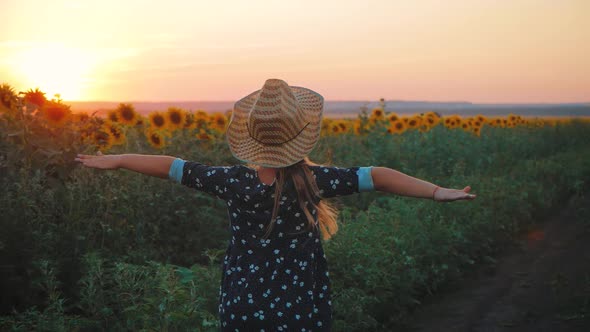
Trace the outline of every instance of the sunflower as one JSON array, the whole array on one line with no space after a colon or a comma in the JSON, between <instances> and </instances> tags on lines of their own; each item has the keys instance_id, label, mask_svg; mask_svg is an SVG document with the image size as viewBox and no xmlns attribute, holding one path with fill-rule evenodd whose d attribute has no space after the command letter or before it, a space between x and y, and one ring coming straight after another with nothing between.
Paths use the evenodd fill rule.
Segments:
<instances>
[{"instance_id":1,"label":"sunflower","mask_svg":"<svg viewBox=\"0 0 590 332\"><path fill-rule=\"evenodd\" d=\"M17 104L18 97L13 88L9 85L5 83L1 84L0 85L0 109L10 109Z\"/></svg>"},{"instance_id":2,"label":"sunflower","mask_svg":"<svg viewBox=\"0 0 590 332\"><path fill-rule=\"evenodd\" d=\"M115 111L116 113L116 117L119 122L126 125L136 125L139 117L132 104L128 104L122 103L121 102Z\"/></svg>"},{"instance_id":3,"label":"sunflower","mask_svg":"<svg viewBox=\"0 0 590 332\"><path fill-rule=\"evenodd\" d=\"M109 150L113 145L114 141L113 138L108 131L98 130L93 133L94 144L98 147L100 151L104 152Z\"/></svg>"},{"instance_id":4,"label":"sunflower","mask_svg":"<svg viewBox=\"0 0 590 332\"><path fill-rule=\"evenodd\" d=\"M480 114L475 117L481 124L483 127L483 123L484 124L488 122L488 119L484 116Z\"/></svg>"},{"instance_id":5,"label":"sunflower","mask_svg":"<svg viewBox=\"0 0 590 332\"><path fill-rule=\"evenodd\" d=\"M330 134L331 125L333 121L331 118L328 118L324 117L323 119L322 117L321 129L321 133L326 134Z\"/></svg>"},{"instance_id":6,"label":"sunflower","mask_svg":"<svg viewBox=\"0 0 590 332\"><path fill-rule=\"evenodd\" d=\"M422 119L421 116L417 115L414 115L408 119L407 124L409 129L415 129L419 127L422 123Z\"/></svg>"},{"instance_id":7,"label":"sunflower","mask_svg":"<svg viewBox=\"0 0 590 332\"><path fill-rule=\"evenodd\" d=\"M60 126L64 124L68 119L70 117L71 113L69 106L56 102L47 102L42 109L42 113L49 123L56 126Z\"/></svg>"},{"instance_id":8,"label":"sunflower","mask_svg":"<svg viewBox=\"0 0 590 332\"><path fill-rule=\"evenodd\" d=\"M405 132L407 128L407 127L406 123L402 120L398 120L390 124L388 132L390 131L393 134L401 134Z\"/></svg>"},{"instance_id":9,"label":"sunflower","mask_svg":"<svg viewBox=\"0 0 590 332\"><path fill-rule=\"evenodd\" d=\"M396 121L400 118L399 117L396 113L389 113L387 116L387 120L391 123Z\"/></svg>"},{"instance_id":10,"label":"sunflower","mask_svg":"<svg viewBox=\"0 0 590 332\"><path fill-rule=\"evenodd\" d=\"M336 120L333 124L339 127L339 131L340 133L344 133L348 132L350 128L348 122L345 120Z\"/></svg>"},{"instance_id":11,"label":"sunflower","mask_svg":"<svg viewBox=\"0 0 590 332\"><path fill-rule=\"evenodd\" d=\"M480 137L481 133L481 128L479 127L473 127L471 130L473 133L475 135L479 137Z\"/></svg>"},{"instance_id":12,"label":"sunflower","mask_svg":"<svg viewBox=\"0 0 590 332\"><path fill-rule=\"evenodd\" d=\"M196 138L200 140L207 140L207 141L212 139L211 135L210 135L203 129L202 129L196 134Z\"/></svg>"},{"instance_id":13,"label":"sunflower","mask_svg":"<svg viewBox=\"0 0 590 332\"><path fill-rule=\"evenodd\" d=\"M45 96L45 93L39 90L39 88L34 89L36 90L30 89L24 93L24 101L27 103L33 104L39 107L43 107L43 106L47 100Z\"/></svg>"},{"instance_id":14,"label":"sunflower","mask_svg":"<svg viewBox=\"0 0 590 332\"><path fill-rule=\"evenodd\" d=\"M471 130L472 127L470 123L469 119L464 119L464 120L460 122L460 127L464 130Z\"/></svg>"},{"instance_id":15,"label":"sunflower","mask_svg":"<svg viewBox=\"0 0 590 332\"><path fill-rule=\"evenodd\" d=\"M144 124L149 122L149 120L139 114L138 113L137 119L135 125L136 126L143 126Z\"/></svg>"},{"instance_id":16,"label":"sunflower","mask_svg":"<svg viewBox=\"0 0 590 332\"><path fill-rule=\"evenodd\" d=\"M536 118L532 120L531 121L532 125L538 127L543 127L545 124L543 119Z\"/></svg>"},{"instance_id":17,"label":"sunflower","mask_svg":"<svg viewBox=\"0 0 590 332\"><path fill-rule=\"evenodd\" d=\"M76 114L72 114L72 118L73 122L79 123L83 123L89 121L90 119L90 115L89 117L88 113L74 113Z\"/></svg>"},{"instance_id":18,"label":"sunflower","mask_svg":"<svg viewBox=\"0 0 590 332\"><path fill-rule=\"evenodd\" d=\"M339 121L339 125L344 132L347 132L349 130L349 126L347 121L343 120L340 123Z\"/></svg>"},{"instance_id":19,"label":"sunflower","mask_svg":"<svg viewBox=\"0 0 590 332\"><path fill-rule=\"evenodd\" d=\"M513 114L509 114L508 119L508 121L512 123L516 123L518 119L518 116L517 116Z\"/></svg>"},{"instance_id":20,"label":"sunflower","mask_svg":"<svg viewBox=\"0 0 590 332\"><path fill-rule=\"evenodd\" d=\"M353 126L353 131L356 136L361 135L363 131L362 128L362 124L360 120L358 119L354 121Z\"/></svg>"},{"instance_id":21,"label":"sunflower","mask_svg":"<svg viewBox=\"0 0 590 332\"><path fill-rule=\"evenodd\" d=\"M377 107L373 109L371 113L371 117L374 117L372 118L383 120L385 115L383 108L379 107Z\"/></svg>"},{"instance_id":22,"label":"sunflower","mask_svg":"<svg viewBox=\"0 0 590 332\"><path fill-rule=\"evenodd\" d=\"M169 107L166 113L167 121L169 125L169 128L172 130L182 129L185 125L186 113L185 111L179 108L175 107Z\"/></svg>"},{"instance_id":23,"label":"sunflower","mask_svg":"<svg viewBox=\"0 0 590 332\"><path fill-rule=\"evenodd\" d=\"M165 137L157 131L152 130L148 130L145 134L149 144L153 147L157 149L161 149L162 148L166 145L165 142Z\"/></svg>"},{"instance_id":24,"label":"sunflower","mask_svg":"<svg viewBox=\"0 0 590 332\"><path fill-rule=\"evenodd\" d=\"M434 117L427 114L423 117L422 125L424 126L428 126L430 128L434 127L438 122L438 119Z\"/></svg>"},{"instance_id":25,"label":"sunflower","mask_svg":"<svg viewBox=\"0 0 590 332\"><path fill-rule=\"evenodd\" d=\"M438 113L431 111L430 111L423 116L423 123L427 123L431 128L437 125L441 122L441 117Z\"/></svg>"},{"instance_id":26,"label":"sunflower","mask_svg":"<svg viewBox=\"0 0 590 332\"><path fill-rule=\"evenodd\" d=\"M343 132L341 128L337 122L332 122L330 125L329 130L329 134L337 135Z\"/></svg>"},{"instance_id":27,"label":"sunflower","mask_svg":"<svg viewBox=\"0 0 590 332\"><path fill-rule=\"evenodd\" d=\"M377 107L373 109L369 118L370 122L373 123L374 123L385 120L385 113L382 107Z\"/></svg>"},{"instance_id":28,"label":"sunflower","mask_svg":"<svg viewBox=\"0 0 590 332\"><path fill-rule=\"evenodd\" d=\"M112 122L118 122L119 120L119 116L117 110L115 109L116 110L111 110L107 112L107 119Z\"/></svg>"},{"instance_id":29,"label":"sunflower","mask_svg":"<svg viewBox=\"0 0 590 332\"><path fill-rule=\"evenodd\" d=\"M505 127L510 128L514 128L516 125L516 119L515 117L511 115L507 119L503 119L505 122Z\"/></svg>"},{"instance_id":30,"label":"sunflower","mask_svg":"<svg viewBox=\"0 0 590 332\"><path fill-rule=\"evenodd\" d=\"M437 120L432 116L428 114L421 116L421 123L418 128L420 132L424 133L432 129L437 124Z\"/></svg>"},{"instance_id":31,"label":"sunflower","mask_svg":"<svg viewBox=\"0 0 590 332\"><path fill-rule=\"evenodd\" d=\"M198 110L194 116L195 128L200 129L205 129L208 127L209 119L208 114L202 110Z\"/></svg>"},{"instance_id":32,"label":"sunflower","mask_svg":"<svg viewBox=\"0 0 590 332\"><path fill-rule=\"evenodd\" d=\"M447 128L452 129L460 127L462 122L460 117L456 115L451 115L453 116L445 117L444 120L444 124Z\"/></svg>"},{"instance_id":33,"label":"sunflower","mask_svg":"<svg viewBox=\"0 0 590 332\"><path fill-rule=\"evenodd\" d=\"M503 119L499 118L495 118L491 120L490 125L491 125L495 127L502 127L504 126Z\"/></svg>"},{"instance_id":34,"label":"sunflower","mask_svg":"<svg viewBox=\"0 0 590 332\"><path fill-rule=\"evenodd\" d=\"M476 117L472 119L471 124L474 127L481 128L484 124L485 122L480 119L482 118Z\"/></svg>"},{"instance_id":35,"label":"sunflower","mask_svg":"<svg viewBox=\"0 0 590 332\"><path fill-rule=\"evenodd\" d=\"M195 114L191 112L186 112L185 115L183 127L185 129L191 130L195 128L196 126L195 118Z\"/></svg>"},{"instance_id":36,"label":"sunflower","mask_svg":"<svg viewBox=\"0 0 590 332\"><path fill-rule=\"evenodd\" d=\"M166 129L167 127L167 121L165 116L162 112L156 111L149 113L149 119L151 128L155 130L159 130Z\"/></svg>"},{"instance_id":37,"label":"sunflower","mask_svg":"<svg viewBox=\"0 0 590 332\"><path fill-rule=\"evenodd\" d=\"M432 111L428 112L423 116L427 117L431 117L436 120L438 120L442 117L436 112Z\"/></svg>"},{"instance_id":38,"label":"sunflower","mask_svg":"<svg viewBox=\"0 0 590 332\"><path fill-rule=\"evenodd\" d=\"M126 138L125 134L117 123L108 121L104 123L103 128L104 131L110 134L110 135L113 139L113 145L119 145L123 144L126 140Z\"/></svg>"},{"instance_id":39,"label":"sunflower","mask_svg":"<svg viewBox=\"0 0 590 332\"><path fill-rule=\"evenodd\" d=\"M228 122L226 117L224 114L220 113L215 113L210 119L210 124L212 129L216 130L221 133L225 132L226 126Z\"/></svg>"},{"instance_id":40,"label":"sunflower","mask_svg":"<svg viewBox=\"0 0 590 332\"><path fill-rule=\"evenodd\" d=\"M445 117L443 121L445 127L450 128L451 128L452 124L451 125L452 119L449 117Z\"/></svg>"}]
</instances>

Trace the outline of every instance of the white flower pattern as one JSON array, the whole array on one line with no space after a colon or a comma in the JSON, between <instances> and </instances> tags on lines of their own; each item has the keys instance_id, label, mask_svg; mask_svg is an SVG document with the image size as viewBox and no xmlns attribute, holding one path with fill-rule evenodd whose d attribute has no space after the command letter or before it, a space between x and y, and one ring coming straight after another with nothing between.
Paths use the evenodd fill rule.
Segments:
<instances>
[{"instance_id":1,"label":"white flower pattern","mask_svg":"<svg viewBox=\"0 0 590 332\"><path fill-rule=\"evenodd\" d=\"M219 316L222 331L329 331L331 327L332 312L330 294L330 283L326 259L317 227L309 231L306 217L300 207L292 183L286 183L281 199L277 219L269 238L264 238L270 218L274 201L274 184L268 185L260 182L254 169L241 165L225 167L210 166L195 162L185 162L181 184L216 196L226 202L230 224L231 238L223 262L223 271L219 295ZM323 198L327 198L358 193L358 167L344 168L321 166L309 166ZM317 218L316 210L311 209L312 215Z\"/></svg>"}]
</instances>

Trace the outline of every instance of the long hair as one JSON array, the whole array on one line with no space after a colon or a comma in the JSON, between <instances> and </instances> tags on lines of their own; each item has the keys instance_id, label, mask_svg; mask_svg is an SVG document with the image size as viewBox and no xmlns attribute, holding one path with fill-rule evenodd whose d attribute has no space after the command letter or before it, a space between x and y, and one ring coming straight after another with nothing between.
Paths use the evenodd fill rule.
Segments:
<instances>
[{"instance_id":1,"label":"long hair","mask_svg":"<svg viewBox=\"0 0 590 332\"><path fill-rule=\"evenodd\" d=\"M266 232L265 237L269 236L274 226L275 220L277 216L285 183L290 179L295 187L299 204L308 221L307 231L319 226L320 231L323 239L326 240L336 233L338 229L337 221L338 210L329 203L324 200L320 200L320 196L319 189L311 171L308 166L317 166L306 157L303 160L293 165L286 167L277 170L275 186L275 196L272 217ZM318 222L316 226L316 219L310 211L315 210Z\"/></svg>"}]
</instances>

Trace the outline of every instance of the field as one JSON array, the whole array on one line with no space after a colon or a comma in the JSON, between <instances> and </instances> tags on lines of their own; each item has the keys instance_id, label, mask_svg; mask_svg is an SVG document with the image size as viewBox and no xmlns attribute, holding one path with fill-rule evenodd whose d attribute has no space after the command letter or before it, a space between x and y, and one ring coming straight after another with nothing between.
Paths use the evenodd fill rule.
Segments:
<instances>
[{"instance_id":1,"label":"field","mask_svg":"<svg viewBox=\"0 0 590 332\"><path fill-rule=\"evenodd\" d=\"M2 187L0 223L0 329L17 331L124 330L187 330L212 331L219 329L216 317L221 258L229 238L225 206L220 200L164 180L151 178L127 171L99 171L82 168L73 161L77 153L131 153L164 154L216 165L236 164L223 137L230 113L209 114L172 108L140 117L131 104L121 104L103 117L72 113L63 100L46 100L42 91L31 90L19 97L6 85L0 86L0 183ZM324 244L333 281L334 331L384 331L399 326L419 307L424 299L479 265L492 262L498 251L572 198L587 195L590 184L590 120L569 118L526 118L517 114L499 117L473 116L442 116L434 111L405 117L388 111L378 105L353 119L324 119L322 137L310 158L318 163L345 166L386 166L449 188L470 185L479 198L472 202L443 203L370 193L338 198L340 231ZM579 309L582 314L590 314L589 299Z\"/></svg>"}]
</instances>

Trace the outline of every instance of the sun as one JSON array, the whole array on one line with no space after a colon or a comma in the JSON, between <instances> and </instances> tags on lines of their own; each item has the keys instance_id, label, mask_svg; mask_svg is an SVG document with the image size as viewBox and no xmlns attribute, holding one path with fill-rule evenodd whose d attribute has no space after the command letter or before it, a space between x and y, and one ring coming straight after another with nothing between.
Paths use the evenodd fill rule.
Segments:
<instances>
[{"instance_id":1,"label":"sun","mask_svg":"<svg viewBox=\"0 0 590 332\"><path fill-rule=\"evenodd\" d=\"M23 84L29 87L38 87L51 98L58 93L63 100L81 100L85 99L89 87L92 80L91 75L97 64L97 58L91 53L78 48L71 47L59 44L42 44L29 47L17 53L13 62L15 65L15 70Z\"/></svg>"}]
</instances>

